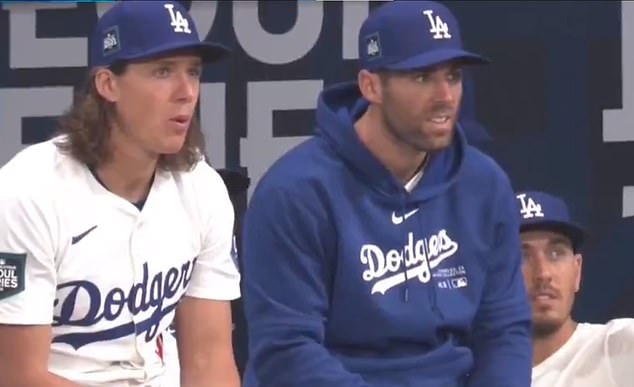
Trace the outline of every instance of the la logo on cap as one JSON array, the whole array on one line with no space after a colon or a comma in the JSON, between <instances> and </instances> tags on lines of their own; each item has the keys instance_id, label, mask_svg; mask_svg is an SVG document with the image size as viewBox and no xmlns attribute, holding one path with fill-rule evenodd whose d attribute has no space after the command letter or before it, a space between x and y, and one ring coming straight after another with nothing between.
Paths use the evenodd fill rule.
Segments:
<instances>
[{"instance_id":1,"label":"la logo on cap","mask_svg":"<svg viewBox=\"0 0 634 387\"><path fill-rule=\"evenodd\" d=\"M433 14L433 10L426 10L422 12L427 16L431 27L429 31L433 34L433 39L448 39L452 37L449 31L448 24L443 21L440 16L436 15L434 18Z\"/></svg>"},{"instance_id":2,"label":"la logo on cap","mask_svg":"<svg viewBox=\"0 0 634 387\"><path fill-rule=\"evenodd\" d=\"M544 217L544 213L542 211L542 207L540 203L535 202L533 198L529 197L524 193L517 195L517 197L521 203L521 207L520 212L524 219L528 219L538 217Z\"/></svg>"},{"instance_id":3,"label":"la logo on cap","mask_svg":"<svg viewBox=\"0 0 634 387\"><path fill-rule=\"evenodd\" d=\"M189 27L189 23L187 19L183 17L179 10L174 11L174 5L167 3L163 6L168 10L171 20L170 25L174 28L174 32L184 33L191 34L191 31Z\"/></svg>"}]
</instances>

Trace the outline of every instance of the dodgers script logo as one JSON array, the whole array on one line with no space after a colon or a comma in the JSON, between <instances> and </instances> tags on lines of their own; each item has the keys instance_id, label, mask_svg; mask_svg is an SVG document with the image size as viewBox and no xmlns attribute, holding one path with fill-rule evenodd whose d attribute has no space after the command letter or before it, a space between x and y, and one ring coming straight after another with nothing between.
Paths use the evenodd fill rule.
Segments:
<instances>
[{"instance_id":1,"label":"dodgers script logo","mask_svg":"<svg viewBox=\"0 0 634 387\"><path fill-rule=\"evenodd\" d=\"M372 287L371 294L378 293L384 294L390 289L409 280L418 278L421 283L428 283L431 278L431 270L438 266L441 262L455 254L459 247L458 243L452 240L445 229L441 229L438 233L427 238L415 240L412 232L408 232L408 243L400 250L393 249L385 252L377 245L366 244L361 247L360 254L360 260L367 268L362 275L364 280L368 282L376 281ZM404 271L402 265L405 265Z\"/></svg>"},{"instance_id":2,"label":"dodgers script logo","mask_svg":"<svg viewBox=\"0 0 634 387\"><path fill-rule=\"evenodd\" d=\"M191 279L192 273L197 259L185 263L180 267L172 267L166 273L159 272L149 279L148 263L144 263L142 281L133 285L128 289L114 288L105 292L92 282L80 280L59 284L57 288L57 297L55 301L56 313L53 318L53 327L61 326L98 327L101 321L115 321L122 313L126 309L134 316L152 309L152 314L146 320L133 322L127 321L121 325L99 331L72 333L57 335L52 342L67 343L76 349L94 342L113 340L134 334L138 335L144 333L146 342L151 341L157 335L161 320L175 308L179 300L174 298L180 291L184 292ZM80 299L85 300L87 296L90 305L85 312L78 312L76 308Z\"/></svg>"}]
</instances>

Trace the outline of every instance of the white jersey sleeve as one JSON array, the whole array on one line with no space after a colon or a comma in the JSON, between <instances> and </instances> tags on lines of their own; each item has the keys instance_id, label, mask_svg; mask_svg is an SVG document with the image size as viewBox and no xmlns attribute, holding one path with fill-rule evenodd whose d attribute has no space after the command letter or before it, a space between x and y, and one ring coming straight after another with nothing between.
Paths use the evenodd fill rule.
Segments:
<instances>
[{"instance_id":1,"label":"white jersey sleeve","mask_svg":"<svg viewBox=\"0 0 634 387\"><path fill-rule=\"evenodd\" d=\"M580 323L569 340L553 354L541 363L533 368L533 374L532 387L624 387L633 385L634 373L633 361L634 357L634 319L616 319L603 324Z\"/></svg>"},{"instance_id":2,"label":"white jersey sleeve","mask_svg":"<svg viewBox=\"0 0 634 387\"><path fill-rule=\"evenodd\" d=\"M628 318L610 320L607 324L606 342L604 347L605 357L609 360L607 366L610 370L613 386L627 386L634 385L634 319Z\"/></svg>"},{"instance_id":3,"label":"white jersey sleeve","mask_svg":"<svg viewBox=\"0 0 634 387\"><path fill-rule=\"evenodd\" d=\"M19 179L26 179L30 177L19 176L6 169L0 169L0 232L0 324L36 325L43 324L48 325L52 323L53 310L56 292L56 278L54 232L51 228L50 211L45 204L33 197L31 190L23 188L27 185L19 183Z\"/></svg>"},{"instance_id":4,"label":"white jersey sleeve","mask_svg":"<svg viewBox=\"0 0 634 387\"><path fill-rule=\"evenodd\" d=\"M233 300L240 297L240 291L239 286L240 276L236 263L232 257L233 245L233 232L235 216L234 209L224 182L218 173L204 162L200 162L193 172L192 178L196 187L197 201L202 215L203 233L202 249L197 259L186 294L188 296L199 298L219 300Z\"/></svg>"}]
</instances>

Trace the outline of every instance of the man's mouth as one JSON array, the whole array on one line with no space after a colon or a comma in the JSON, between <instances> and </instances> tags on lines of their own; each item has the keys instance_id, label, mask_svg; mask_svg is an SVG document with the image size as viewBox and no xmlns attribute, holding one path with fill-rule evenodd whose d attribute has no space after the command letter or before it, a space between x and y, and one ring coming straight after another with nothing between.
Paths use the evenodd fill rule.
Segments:
<instances>
[{"instance_id":1,"label":"man's mouth","mask_svg":"<svg viewBox=\"0 0 634 387\"><path fill-rule=\"evenodd\" d=\"M180 115L173 117L169 120L176 122L180 124L184 124L188 122L189 120L189 116L185 115Z\"/></svg>"},{"instance_id":2,"label":"man's mouth","mask_svg":"<svg viewBox=\"0 0 634 387\"><path fill-rule=\"evenodd\" d=\"M431 118L430 121L436 124L444 124L448 122L450 118L450 116L448 115L439 115Z\"/></svg>"},{"instance_id":3,"label":"man's mouth","mask_svg":"<svg viewBox=\"0 0 634 387\"><path fill-rule=\"evenodd\" d=\"M532 297L535 301L544 301L553 300L558 298L556 292L555 292L551 290L545 290L543 291L535 292Z\"/></svg>"}]
</instances>

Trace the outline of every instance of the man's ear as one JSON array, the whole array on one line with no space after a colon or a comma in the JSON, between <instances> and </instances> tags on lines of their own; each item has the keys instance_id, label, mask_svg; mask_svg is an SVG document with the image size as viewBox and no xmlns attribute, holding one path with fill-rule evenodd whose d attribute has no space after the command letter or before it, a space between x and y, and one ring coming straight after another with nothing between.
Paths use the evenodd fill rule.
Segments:
<instances>
[{"instance_id":1,"label":"man's ear","mask_svg":"<svg viewBox=\"0 0 634 387\"><path fill-rule=\"evenodd\" d=\"M363 69L359 71L357 79L359 88L362 95L367 100L372 104L380 104L382 101L383 93L383 89L384 85L380 75L376 73L373 73L367 70Z\"/></svg>"},{"instance_id":2,"label":"man's ear","mask_svg":"<svg viewBox=\"0 0 634 387\"><path fill-rule=\"evenodd\" d=\"M582 275L583 258L582 254L578 253L574 255L575 263L575 271L576 269L575 278L575 292L578 292L580 289L580 283Z\"/></svg>"},{"instance_id":3,"label":"man's ear","mask_svg":"<svg viewBox=\"0 0 634 387\"><path fill-rule=\"evenodd\" d=\"M118 80L115 74L110 70L105 68L101 68L96 71L94 79L95 85L96 90L104 99L110 102L116 102L119 98L119 93Z\"/></svg>"}]
</instances>

